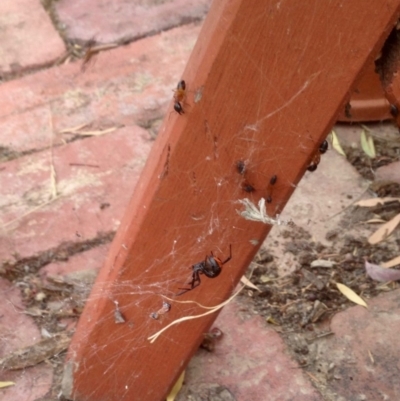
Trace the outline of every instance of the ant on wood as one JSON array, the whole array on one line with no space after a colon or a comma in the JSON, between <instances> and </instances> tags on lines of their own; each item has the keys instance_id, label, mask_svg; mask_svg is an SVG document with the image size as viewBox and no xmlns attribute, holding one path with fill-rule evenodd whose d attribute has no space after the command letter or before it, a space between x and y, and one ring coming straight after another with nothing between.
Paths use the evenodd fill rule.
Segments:
<instances>
[{"instance_id":1,"label":"ant on wood","mask_svg":"<svg viewBox=\"0 0 400 401\"><path fill-rule=\"evenodd\" d=\"M251 193L255 191L255 189L249 182L245 180L241 185L242 190L248 193Z\"/></svg>"},{"instance_id":2,"label":"ant on wood","mask_svg":"<svg viewBox=\"0 0 400 401\"><path fill-rule=\"evenodd\" d=\"M266 199L267 204L272 202L272 187L276 184L277 180L277 175L273 175L270 180L269 185L269 193Z\"/></svg>"},{"instance_id":3,"label":"ant on wood","mask_svg":"<svg viewBox=\"0 0 400 401\"><path fill-rule=\"evenodd\" d=\"M235 162L235 166L238 173L243 176L243 180L241 183L241 189L247 193L251 193L256 191L255 187L248 181L246 177L247 173L247 168L245 163L243 160L239 160Z\"/></svg>"},{"instance_id":4,"label":"ant on wood","mask_svg":"<svg viewBox=\"0 0 400 401\"><path fill-rule=\"evenodd\" d=\"M181 115L185 113L184 112L182 105L184 102L186 98L186 84L184 80L182 80L178 82L177 88L174 92L174 101L175 101L174 105L174 109L177 113Z\"/></svg>"},{"instance_id":5,"label":"ant on wood","mask_svg":"<svg viewBox=\"0 0 400 401\"><path fill-rule=\"evenodd\" d=\"M246 171L246 166L244 161L243 160L239 160L235 163L237 171L241 175L245 175Z\"/></svg>"},{"instance_id":6,"label":"ant on wood","mask_svg":"<svg viewBox=\"0 0 400 401\"><path fill-rule=\"evenodd\" d=\"M319 162L320 164L321 155L325 153L328 149L328 141L326 140L324 140L319 147L319 148L317 152L313 157L310 164L307 168L308 171L313 172L317 169Z\"/></svg>"}]
</instances>

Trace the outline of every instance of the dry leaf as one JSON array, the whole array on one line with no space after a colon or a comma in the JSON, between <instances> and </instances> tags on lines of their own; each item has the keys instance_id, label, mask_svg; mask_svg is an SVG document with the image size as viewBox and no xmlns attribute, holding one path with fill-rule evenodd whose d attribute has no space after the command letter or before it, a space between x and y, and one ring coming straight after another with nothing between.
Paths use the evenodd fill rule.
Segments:
<instances>
[{"instance_id":1,"label":"dry leaf","mask_svg":"<svg viewBox=\"0 0 400 401\"><path fill-rule=\"evenodd\" d=\"M375 219L370 219L365 222L367 224L380 224L385 223L385 220L378 218L373 218Z\"/></svg>"},{"instance_id":2,"label":"dry leaf","mask_svg":"<svg viewBox=\"0 0 400 401\"><path fill-rule=\"evenodd\" d=\"M381 264L382 267L385 268L389 268L393 267L397 265L400 265L400 256L398 256L386 262Z\"/></svg>"},{"instance_id":3,"label":"dry leaf","mask_svg":"<svg viewBox=\"0 0 400 401\"><path fill-rule=\"evenodd\" d=\"M242 276L241 280L240 280L243 284L260 292L262 292L259 288L250 281L246 276Z\"/></svg>"},{"instance_id":4,"label":"dry leaf","mask_svg":"<svg viewBox=\"0 0 400 401\"><path fill-rule=\"evenodd\" d=\"M376 153L374 144L372 136L367 132L363 129L361 133L361 146L365 154L372 159L376 158Z\"/></svg>"},{"instance_id":5,"label":"dry leaf","mask_svg":"<svg viewBox=\"0 0 400 401\"><path fill-rule=\"evenodd\" d=\"M352 302L365 307L367 308L367 305L365 301L351 289L343 284L339 283L335 283L339 291L348 299Z\"/></svg>"},{"instance_id":6,"label":"dry leaf","mask_svg":"<svg viewBox=\"0 0 400 401\"><path fill-rule=\"evenodd\" d=\"M378 243L382 241L388 237L394 230L400 222L400 214L398 214L388 222L384 224L374 233L368 238L368 242L373 245Z\"/></svg>"},{"instance_id":7,"label":"dry leaf","mask_svg":"<svg viewBox=\"0 0 400 401\"><path fill-rule=\"evenodd\" d=\"M10 381L6 381L8 382L0 382L0 388L3 388L8 387L14 385L15 385L15 383Z\"/></svg>"},{"instance_id":8,"label":"dry leaf","mask_svg":"<svg viewBox=\"0 0 400 401\"><path fill-rule=\"evenodd\" d=\"M272 316L268 316L266 319L266 322L270 324L272 324L276 326L279 326L279 324Z\"/></svg>"},{"instance_id":9,"label":"dry leaf","mask_svg":"<svg viewBox=\"0 0 400 401\"><path fill-rule=\"evenodd\" d=\"M381 266L374 264L370 263L367 261L365 261L365 267L367 275L372 279L376 281L383 282L395 281L400 280L400 270L385 268Z\"/></svg>"},{"instance_id":10,"label":"dry leaf","mask_svg":"<svg viewBox=\"0 0 400 401\"><path fill-rule=\"evenodd\" d=\"M370 358L372 364L375 362L372 354L370 351L371 350L368 350L368 354Z\"/></svg>"},{"instance_id":11,"label":"dry leaf","mask_svg":"<svg viewBox=\"0 0 400 401\"><path fill-rule=\"evenodd\" d=\"M339 140L337 136L337 135L334 130L331 131L332 143L332 147L341 155L346 157L346 155L340 144Z\"/></svg>"},{"instance_id":12,"label":"dry leaf","mask_svg":"<svg viewBox=\"0 0 400 401\"><path fill-rule=\"evenodd\" d=\"M184 370L172 389L170 393L167 397L166 401L174 401L177 395L181 389L182 388L185 372Z\"/></svg>"},{"instance_id":13,"label":"dry leaf","mask_svg":"<svg viewBox=\"0 0 400 401\"><path fill-rule=\"evenodd\" d=\"M373 198L362 200L359 201L354 204L355 206L366 207L374 207L378 205L396 201L400 202L400 198L392 197L386 197L384 198Z\"/></svg>"}]
</instances>

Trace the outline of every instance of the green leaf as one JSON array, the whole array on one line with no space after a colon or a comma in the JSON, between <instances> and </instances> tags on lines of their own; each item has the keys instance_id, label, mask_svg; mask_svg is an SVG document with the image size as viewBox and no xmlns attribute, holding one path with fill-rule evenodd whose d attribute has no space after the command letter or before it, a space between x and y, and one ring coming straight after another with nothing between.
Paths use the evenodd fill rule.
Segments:
<instances>
[{"instance_id":1,"label":"green leaf","mask_svg":"<svg viewBox=\"0 0 400 401\"><path fill-rule=\"evenodd\" d=\"M361 133L361 146L366 155L372 159L376 157L376 153L374 144L372 136L365 130L363 129Z\"/></svg>"}]
</instances>

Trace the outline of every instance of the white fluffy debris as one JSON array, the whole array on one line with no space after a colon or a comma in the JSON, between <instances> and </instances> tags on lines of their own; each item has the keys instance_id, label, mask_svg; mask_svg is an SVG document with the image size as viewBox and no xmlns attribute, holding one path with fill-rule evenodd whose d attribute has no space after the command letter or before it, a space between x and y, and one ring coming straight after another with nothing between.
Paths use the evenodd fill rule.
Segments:
<instances>
[{"instance_id":1,"label":"white fluffy debris","mask_svg":"<svg viewBox=\"0 0 400 401\"><path fill-rule=\"evenodd\" d=\"M241 211L237 210L237 213L247 220L256 221L271 225L290 225L288 226L294 225L292 220L287 221L281 219L279 214L276 215L276 217L271 217L267 214L265 202L266 204L265 198L261 198L258 203L258 207L254 204L249 200L249 199L245 198L237 201L245 206L245 210Z\"/></svg>"}]
</instances>

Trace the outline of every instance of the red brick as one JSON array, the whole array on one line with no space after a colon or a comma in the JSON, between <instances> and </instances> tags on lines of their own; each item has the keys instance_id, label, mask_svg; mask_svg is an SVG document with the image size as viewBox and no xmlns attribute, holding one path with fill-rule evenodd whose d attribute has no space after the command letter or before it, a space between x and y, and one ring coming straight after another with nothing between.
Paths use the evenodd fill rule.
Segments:
<instances>
[{"instance_id":1,"label":"red brick","mask_svg":"<svg viewBox=\"0 0 400 401\"><path fill-rule=\"evenodd\" d=\"M199 26L190 25L116 49L99 54L83 74L80 63L69 64L47 70L13 81L7 82L0 86L0 146L6 147L8 152L23 152L50 146L52 140L54 144L59 144L64 137L56 132L86 123L91 124L92 129L120 125L129 125L164 116L167 104L172 100L172 92L181 76L186 61L199 32ZM52 139L51 132L56 134Z\"/></svg>"},{"instance_id":2,"label":"red brick","mask_svg":"<svg viewBox=\"0 0 400 401\"><path fill-rule=\"evenodd\" d=\"M0 179L0 186L5 193L1 198L1 220L5 229L0 238L0 253L2 260L11 258L15 252L21 257L27 257L58 246L61 242L70 241L79 242L96 237L98 233L116 230L148 154L152 142L147 132L139 127L126 127L109 134L73 142L53 149L53 161L56 174L57 190L60 197L46 204L51 198L50 161L51 150L36 153L3 164ZM70 164L82 164L82 167ZM108 203L109 207L101 208Z\"/></svg>"},{"instance_id":3,"label":"red brick","mask_svg":"<svg viewBox=\"0 0 400 401\"><path fill-rule=\"evenodd\" d=\"M377 180L398 182L396 183L400 184L400 163L398 160L397 162L393 162L388 165L378 168L376 172L376 178Z\"/></svg>"},{"instance_id":4,"label":"red brick","mask_svg":"<svg viewBox=\"0 0 400 401\"><path fill-rule=\"evenodd\" d=\"M400 383L398 379L400 366L400 338L398 334L400 330L400 289L389 293L383 294L373 299L368 301L368 309L356 306L334 316L331 322L331 330L335 335L318 341L318 351L316 357L320 372L315 372L318 378L324 381L323 374L327 366L334 366L332 372L334 379L328 383L329 388L337 394L335 399L354 400L377 400L381 399L394 400L400 400Z\"/></svg>"},{"instance_id":5,"label":"red brick","mask_svg":"<svg viewBox=\"0 0 400 401\"><path fill-rule=\"evenodd\" d=\"M87 41L94 38L98 42L102 43L117 42L124 40L130 41L164 31L183 24L201 19L205 16L212 0L199 0L195 1L181 0L166 0L162 1L146 0L104 0L100 1L96 0L62 0L54 3L59 19L65 27L66 34L69 38Z\"/></svg>"},{"instance_id":6,"label":"red brick","mask_svg":"<svg viewBox=\"0 0 400 401\"><path fill-rule=\"evenodd\" d=\"M55 276L59 275L62 276L85 270L97 271L102 267L106 258L111 243L107 243L96 247L87 251L79 253L70 257L67 261L59 261L51 263L45 266L40 270L40 274L45 277L50 275Z\"/></svg>"},{"instance_id":7,"label":"red brick","mask_svg":"<svg viewBox=\"0 0 400 401\"><path fill-rule=\"evenodd\" d=\"M17 0L13 1L0 1L0 9L2 32L0 36L0 47L1 51L0 64L0 71L3 73L18 72L46 65L53 62L65 52L65 45L52 23L48 15L42 6L39 0Z\"/></svg>"},{"instance_id":8,"label":"red brick","mask_svg":"<svg viewBox=\"0 0 400 401\"><path fill-rule=\"evenodd\" d=\"M186 372L184 389L176 401L188 400L189 389L194 389L201 383L212 384L216 383L229 389L237 400L263 401L267 399L281 401L312 401L323 400L311 384L305 374L293 360L287 355L285 344L275 330L268 328L261 318L257 316L248 317L245 313L239 312L245 308L241 299L225 306L215 322L214 327L218 327L224 334L221 340L216 343L215 351L210 353L200 349L190 362Z\"/></svg>"}]
</instances>

